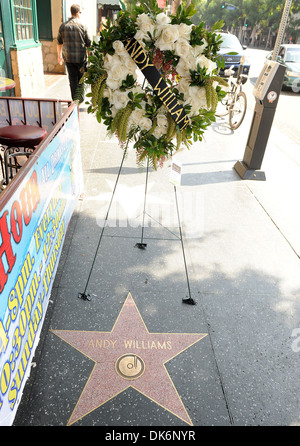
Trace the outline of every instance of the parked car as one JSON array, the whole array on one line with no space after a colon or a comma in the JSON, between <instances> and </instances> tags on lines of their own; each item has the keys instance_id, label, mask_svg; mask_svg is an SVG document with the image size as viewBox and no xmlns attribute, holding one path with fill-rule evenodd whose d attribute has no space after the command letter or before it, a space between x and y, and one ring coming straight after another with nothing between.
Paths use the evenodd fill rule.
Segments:
<instances>
[{"instance_id":1,"label":"parked car","mask_svg":"<svg viewBox=\"0 0 300 446\"><path fill-rule=\"evenodd\" d=\"M283 84L283 88L291 89L296 92L300 92L300 45L296 44L281 44L278 57L278 62L282 64L286 67ZM273 51L267 55L267 59L272 59Z\"/></svg>"},{"instance_id":2,"label":"parked car","mask_svg":"<svg viewBox=\"0 0 300 446\"><path fill-rule=\"evenodd\" d=\"M223 57L225 64L225 68L220 70L220 75L224 77L224 71L233 66L235 73L235 78L240 65L241 58L244 54L246 46L242 46L239 40L235 35L228 33L220 33L222 40L221 46L220 48L219 55ZM242 74L248 75L250 68L250 64L246 56L245 59ZM233 52L235 54L229 54Z\"/></svg>"}]
</instances>

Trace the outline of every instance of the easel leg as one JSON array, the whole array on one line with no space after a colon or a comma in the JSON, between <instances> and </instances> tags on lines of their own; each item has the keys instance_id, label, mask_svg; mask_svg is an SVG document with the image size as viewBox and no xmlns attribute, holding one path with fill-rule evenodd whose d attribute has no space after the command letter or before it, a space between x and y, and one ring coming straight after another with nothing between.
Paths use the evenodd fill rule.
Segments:
<instances>
[{"instance_id":1,"label":"easel leg","mask_svg":"<svg viewBox=\"0 0 300 446\"><path fill-rule=\"evenodd\" d=\"M176 205L177 211L178 223L180 235L181 244L182 248L184 263L186 276L187 281L188 291L189 297L185 299L182 299L182 302L185 303L192 305L196 305L196 301L191 297L191 293L189 281L187 266L186 262L184 246L183 241L182 233L181 228L181 224L180 220L178 204L176 187L174 184L174 189Z\"/></svg>"},{"instance_id":2,"label":"easel leg","mask_svg":"<svg viewBox=\"0 0 300 446\"><path fill-rule=\"evenodd\" d=\"M145 216L146 202L147 190L148 180L149 162L149 157L147 157L147 164L146 173L145 190L144 203L143 216L142 233L141 237L141 241L140 243L136 243L135 247L139 248L140 249L144 249L148 246L147 245L146 243L143 243L144 229Z\"/></svg>"},{"instance_id":3,"label":"easel leg","mask_svg":"<svg viewBox=\"0 0 300 446\"><path fill-rule=\"evenodd\" d=\"M88 277L84 291L82 293L78 293L78 298L80 298L84 300L89 301L91 300L91 296L87 292L87 290L92 271L96 260L97 255L99 250L103 235L107 222L110 210L115 193L120 176L123 165L126 155L128 147L128 142L127 140L127 144L124 150L124 151L121 163L119 169L113 192L111 198L102 229L96 250L91 268Z\"/></svg>"}]
</instances>

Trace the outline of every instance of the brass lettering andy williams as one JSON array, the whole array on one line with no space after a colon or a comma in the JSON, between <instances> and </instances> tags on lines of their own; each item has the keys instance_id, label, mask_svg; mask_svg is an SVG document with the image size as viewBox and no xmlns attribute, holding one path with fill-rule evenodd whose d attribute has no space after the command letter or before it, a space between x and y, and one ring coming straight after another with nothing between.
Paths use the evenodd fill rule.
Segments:
<instances>
[{"instance_id":1,"label":"brass lettering andy williams","mask_svg":"<svg viewBox=\"0 0 300 446\"><path fill-rule=\"evenodd\" d=\"M154 92L161 100L166 107L176 123L182 131L189 123L189 119L185 113L182 105L178 104L177 99L156 68L151 61L148 55L138 41L133 38L124 41L124 46L127 51L138 67L142 72L152 87Z\"/></svg>"}]
</instances>

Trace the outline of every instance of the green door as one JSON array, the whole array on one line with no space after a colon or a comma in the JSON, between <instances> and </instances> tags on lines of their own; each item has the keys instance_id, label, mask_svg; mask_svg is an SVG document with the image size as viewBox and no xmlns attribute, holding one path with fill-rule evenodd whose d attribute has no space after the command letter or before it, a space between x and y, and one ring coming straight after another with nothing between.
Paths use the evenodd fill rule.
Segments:
<instances>
[{"instance_id":1,"label":"green door","mask_svg":"<svg viewBox=\"0 0 300 446\"><path fill-rule=\"evenodd\" d=\"M5 36L3 22L2 17L3 19L2 11L3 13L3 6L0 2L0 77L6 77L11 78L11 68L10 64L7 63L7 57L8 55L5 46ZM9 90L5 91L0 91L0 96L11 96L13 91L15 90Z\"/></svg>"},{"instance_id":2,"label":"green door","mask_svg":"<svg viewBox=\"0 0 300 446\"><path fill-rule=\"evenodd\" d=\"M6 73L6 64L5 49L3 31L2 23L1 4L0 6L0 75L4 77L5 77Z\"/></svg>"}]
</instances>

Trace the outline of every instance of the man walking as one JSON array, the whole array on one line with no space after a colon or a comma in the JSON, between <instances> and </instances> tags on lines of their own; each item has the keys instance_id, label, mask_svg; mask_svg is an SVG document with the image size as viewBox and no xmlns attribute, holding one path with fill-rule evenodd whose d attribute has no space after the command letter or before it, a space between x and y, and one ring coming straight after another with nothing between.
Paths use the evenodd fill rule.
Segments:
<instances>
[{"instance_id":1,"label":"man walking","mask_svg":"<svg viewBox=\"0 0 300 446\"><path fill-rule=\"evenodd\" d=\"M82 24L80 22L81 9L79 5L75 4L71 6L71 18L60 26L57 38L57 45L58 63L61 64L65 61L68 73L72 99L74 100L76 90L83 73L84 62L87 60L87 48L91 46L91 40L88 34L86 27Z\"/></svg>"}]
</instances>

